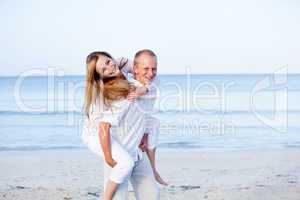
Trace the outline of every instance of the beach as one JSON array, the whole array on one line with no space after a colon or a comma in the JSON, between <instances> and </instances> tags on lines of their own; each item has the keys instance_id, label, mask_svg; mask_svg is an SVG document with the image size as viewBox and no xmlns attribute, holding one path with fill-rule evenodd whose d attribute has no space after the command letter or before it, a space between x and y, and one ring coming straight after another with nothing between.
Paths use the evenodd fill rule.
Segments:
<instances>
[{"instance_id":1,"label":"beach","mask_svg":"<svg viewBox=\"0 0 300 200\"><path fill-rule=\"evenodd\" d=\"M244 199L255 200L259 199L278 200L298 200L300 196L300 150L292 148L281 149L226 151L186 150L162 150L158 151L158 166L162 176L169 182L169 186L161 187L161 199L170 199L174 200L179 199L236 200ZM0 199L7 200L35 199L48 200L53 200L60 199L64 200L77 199L99 199L102 193L102 161L87 150L79 149L72 150L53 150L31 151L6 151L0 152ZM133 192L130 192L130 199L134 199Z\"/></svg>"},{"instance_id":2,"label":"beach","mask_svg":"<svg viewBox=\"0 0 300 200\"><path fill-rule=\"evenodd\" d=\"M300 113L298 101L299 97L299 75L289 75L288 109L280 108L274 110L274 95L272 90L263 91L266 96L254 96L257 100L255 111L249 108L252 90L257 83L269 76L264 74L252 75L239 74L235 75L195 75L188 77L181 75L159 75L161 92L157 101L155 117L160 120L159 141L159 148L157 162L161 176L171 184L167 187L161 187L161 200L194 200L300 200L300 131L299 121ZM95 200L101 198L103 185L102 161L89 151L81 140L83 114L82 109L84 93L83 87L73 94L71 90L58 89L57 85L83 85L85 78L81 76L67 76L55 79L53 84L48 82L48 77L27 77L21 88L22 99L17 99L14 92L18 77L0 77L0 89L3 93L0 98L0 200ZM221 94L219 100L211 99L191 102L195 89L203 84L214 85L217 93ZM211 87L204 87L198 94L211 94ZM185 93L180 95L176 87L170 87L170 83L176 83ZM234 82L227 91L222 91L222 86ZM224 103L226 110L221 107L224 94L227 99ZM285 104L276 100L276 106ZM42 108L39 110L27 110L27 108ZM129 199L134 199L131 191ZM280 121L269 121L274 118ZM288 124L284 123L288 116ZM190 85L185 83L190 80Z\"/></svg>"},{"instance_id":3,"label":"beach","mask_svg":"<svg viewBox=\"0 0 300 200\"><path fill-rule=\"evenodd\" d=\"M0 41L1 45L0 68L0 200L103 200L104 179L103 160L88 149L87 144L100 155L104 154L111 166L110 157L117 161L116 173L109 177L115 182L122 182L124 176L131 175L141 200L147 200L156 195L153 180L140 178L140 174L150 174L144 162L135 162L133 174L128 174L133 160L140 156L137 152L138 147L157 148L155 164L163 180L167 182L167 186L158 185L160 192L160 200L300 200L300 25L300 0L254 1L219 1L66 1L56 0L34 1L0 0L1 26ZM135 200L133 188L129 184L127 200ZM94 137L84 137L83 133ZM142 139L147 134L148 141ZM108 189L107 196L112 196Z\"/></svg>"}]
</instances>

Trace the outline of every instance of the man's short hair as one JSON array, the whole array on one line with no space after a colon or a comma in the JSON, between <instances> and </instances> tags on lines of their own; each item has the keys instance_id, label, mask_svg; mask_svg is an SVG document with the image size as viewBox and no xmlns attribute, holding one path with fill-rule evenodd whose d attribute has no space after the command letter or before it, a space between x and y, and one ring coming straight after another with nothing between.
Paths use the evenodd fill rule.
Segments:
<instances>
[{"instance_id":1,"label":"man's short hair","mask_svg":"<svg viewBox=\"0 0 300 200\"><path fill-rule=\"evenodd\" d=\"M148 55L154 57L156 60L157 58L156 54L151 50L149 49L144 49L139 51L135 54L134 59L134 65L138 64L137 63L137 58L141 56L142 55Z\"/></svg>"}]
</instances>

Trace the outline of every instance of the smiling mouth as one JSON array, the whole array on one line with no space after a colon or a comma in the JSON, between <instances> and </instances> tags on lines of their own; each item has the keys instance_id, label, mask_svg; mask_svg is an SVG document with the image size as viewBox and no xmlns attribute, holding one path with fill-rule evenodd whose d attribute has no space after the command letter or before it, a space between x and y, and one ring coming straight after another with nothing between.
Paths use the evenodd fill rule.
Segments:
<instances>
[{"instance_id":1,"label":"smiling mouth","mask_svg":"<svg viewBox=\"0 0 300 200\"><path fill-rule=\"evenodd\" d=\"M148 81L152 81L153 78L146 77L146 78Z\"/></svg>"}]
</instances>

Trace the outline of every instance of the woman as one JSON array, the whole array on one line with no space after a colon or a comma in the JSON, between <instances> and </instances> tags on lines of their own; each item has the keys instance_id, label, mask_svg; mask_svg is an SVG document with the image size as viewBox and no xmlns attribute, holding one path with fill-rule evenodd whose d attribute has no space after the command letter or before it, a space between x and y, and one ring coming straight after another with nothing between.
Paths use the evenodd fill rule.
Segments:
<instances>
[{"instance_id":1,"label":"woman","mask_svg":"<svg viewBox=\"0 0 300 200\"><path fill-rule=\"evenodd\" d=\"M127 59L122 58L120 59L114 60L111 55L105 52L93 52L88 56L87 60L93 60L91 59L98 56L101 58L96 61L96 68L99 74L105 79L113 77L120 77L130 79L131 83L135 86L135 89L130 92L127 98L131 101L135 101L137 98L142 96L144 100L149 98L149 97L144 98L146 96L150 93L150 96L153 96L153 93L156 93L156 86L152 87L151 83L145 86L132 78L134 69L133 68L133 63ZM163 185L168 185L161 177L156 167L155 156L155 149L157 145L157 140L159 132L159 121L151 116L147 115L147 122L148 120L147 129L147 135L145 134L140 147L141 147L143 151L146 151L148 156L155 179L157 182ZM140 108L146 111L144 107L140 104ZM145 111L144 114L148 114ZM154 97L150 97L151 99Z\"/></svg>"},{"instance_id":2,"label":"woman","mask_svg":"<svg viewBox=\"0 0 300 200\"><path fill-rule=\"evenodd\" d=\"M145 131L145 124L144 115L134 103L130 103L127 99L130 92L134 91L134 87L129 83L119 70L125 66L126 62L120 62L121 64L117 65L109 54L104 52L94 52L87 57L87 66L85 102L85 112L87 116L85 121L82 139L86 143L90 150L104 158L105 162L111 169L109 175L105 174L105 188L103 200L111 199L118 186L128 177L132 169L137 156L138 148Z\"/></svg>"}]
</instances>

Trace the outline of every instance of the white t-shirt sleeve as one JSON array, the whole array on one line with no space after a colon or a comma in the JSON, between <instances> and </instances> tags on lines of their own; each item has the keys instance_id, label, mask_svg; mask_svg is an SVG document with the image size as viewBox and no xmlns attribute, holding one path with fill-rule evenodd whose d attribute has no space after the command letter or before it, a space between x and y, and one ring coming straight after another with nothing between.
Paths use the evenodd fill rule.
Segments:
<instances>
[{"instance_id":1,"label":"white t-shirt sleeve","mask_svg":"<svg viewBox=\"0 0 300 200\"><path fill-rule=\"evenodd\" d=\"M112 127L113 126L118 126L120 123L124 115L127 111L129 107L129 102L126 100L122 100L118 102L114 102L111 106L111 107L104 111L103 112L101 117L99 120L99 122L103 122L110 123Z\"/></svg>"},{"instance_id":2,"label":"white t-shirt sleeve","mask_svg":"<svg viewBox=\"0 0 300 200\"><path fill-rule=\"evenodd\" d=\"M100 102L100 100L96 100L96 102L91 105L90 108L89 115L89 119L93 124L97 124L98 126L100 118L102 117L103 103Z\"/></svg>"},{"instance_id":3,"label":"white t-shirt sleeve","mask_svg":"<svg viewBox=\"0 0 300 200\"><path fill-rule=\"evenodd\" d=\"M101 100L97 100L97 101L91 104L89 111L89 115L84 118L83 130L82 137L85 143L89 142L88 141L88 137L92 135L97 135L98 133L98 129L101 117L102 117L102 112L100 111L104 108L103 107L100 101Z\"/></svg>"},{"instance_id":4,"label":"white t-shirt sleeve","mask_svg":"<svg viewBox=\"0 0 300 200\"><path fill-rule=\"evenodd\" d=\"M113 126L117 126L122 122L123 118L128 111L129 109L129 102L125 100L123 100L118 102L114 102L111 108L112 109L108 109L104 110L105 107L102 101L97 101L91 105L89 112L89 116L85 116L83 123L83 127L81 135L81 137L84 143L88 145L91 141L90 142L90 137L98 136L99 132L99 126L101 122L105 122L109 123Z\"/></svg>"}]
</instances>

